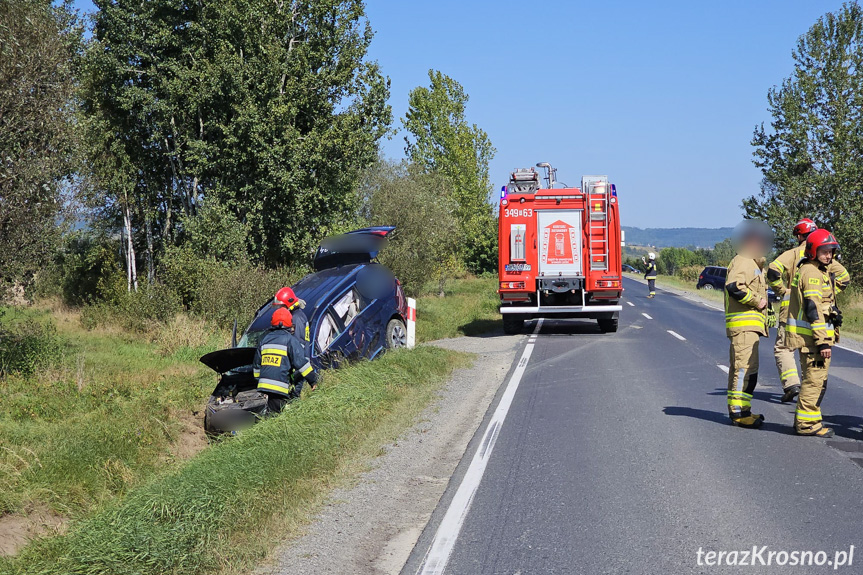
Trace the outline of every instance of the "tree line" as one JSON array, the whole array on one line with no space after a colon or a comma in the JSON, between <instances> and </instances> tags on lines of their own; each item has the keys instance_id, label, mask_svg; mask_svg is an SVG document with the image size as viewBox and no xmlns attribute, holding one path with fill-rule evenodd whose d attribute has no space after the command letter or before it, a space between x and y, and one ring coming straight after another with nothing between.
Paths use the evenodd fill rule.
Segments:
<instances>
[{"instance_id":1,"label":"tree line","mask_svg":"<svg viewBox=\"0 0 863 575\"><path fill-rule=\"evenodd\" d=\"M32 287L53 268L68 299L82 302L104 299L170 282L175 295L189 305L209 280L191 271L203 269L299 269L307 266L321 238L361 225L394 224L400 227L394 254L413 254L426 264L418 274L393 254L392 264L414 279L409 288L459 269L479 273L493 269L496 260L495 229L488 164L496 151L484 131L466 120L467 93L457 81L438 71L429 70L429 84L411 90L407 115L396 123L389 102L389 79L367 52L374 36L361 0L177 2L170 0L95 0L96 12L85 22L68 0L59 4L44 0L6 0L0 8L0 285ZM381 158L380 143L402 128L407 159L401 163ZM428 221L435 221L441 233L429 234Z\"/></svg>"}]
</instances>

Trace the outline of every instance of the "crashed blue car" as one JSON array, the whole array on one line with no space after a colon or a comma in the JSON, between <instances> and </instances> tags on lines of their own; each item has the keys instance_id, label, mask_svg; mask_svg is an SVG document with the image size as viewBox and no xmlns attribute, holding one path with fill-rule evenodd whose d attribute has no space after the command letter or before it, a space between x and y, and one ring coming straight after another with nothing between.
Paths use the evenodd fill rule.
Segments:
<instances>
[{"instance_id":1,"label":"crashed blue car","mask_svg":"<svg viewBox=\"0 0 863 575\"><path fill-rule=\"evenodd\" d=\"M374 261L393 231L393 227L365 228L325 240L318 249L314 261L315 272L306 276L291 288L305 303L304 310L309 320L310 340L307 344L307 353L316 369L325 369L362 359L373 359L386 350L404 347L407 342L407 301L400 283L386 267ZM258 341L270 326L270 319L274 311L273 300L269 300L260 307L236 346L207 354L199 360L219 374L219 381L208 401L204 421L205 430L212 434L235 432L252 424L266 415L267 396L257 391L251 367Z\"/></svg>"}]
</instances>

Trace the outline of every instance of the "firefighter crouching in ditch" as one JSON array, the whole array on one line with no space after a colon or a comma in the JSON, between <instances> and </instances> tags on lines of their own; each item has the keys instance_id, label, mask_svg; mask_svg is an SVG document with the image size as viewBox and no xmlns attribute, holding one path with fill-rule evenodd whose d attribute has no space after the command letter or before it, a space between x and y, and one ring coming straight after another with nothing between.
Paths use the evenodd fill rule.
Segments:
<instances>
[{"instance_id":1,"label":"firefighter crouching in ditch","mask_svg":"<svg viewBox=\"0 0 863 575\"><path fill-rule=\"evenodd\" d=\"M726 333L730 341L730 362L728 378L727 403L730 418L733 424L745 428L759 428L764 420L763 415L751 413L751 403L757 383L759 363L759 338L767 336L767 285L763 269L766 262L766 255L773 241L773 235L768 225L760 221L746 220L734 228L733 239L738 252L729 265L725 288Z\"/></svg>"},{"instance_id":2,"label":"firefighter crouching in ditch","mask_svg":"<svg viewBox=\"0 0 863 575\"><path fill-rule=\"evenodd\" d=\"M646 261L643 256L642 261L646 267L646 272L644 277L648 282L648 287L649 291L648 298L655 298L655 286L657 275L656 263L655 261L656 257L654 253L650 252Z\"/></svg>"},{"instance_id":3,"label":"firefighter crouching in ditch","mask_svg":"<svg viewBox=\"0 0 863 575\"><path fill-rule=\"evenodd\" d=\"M253 363L253 374L258 380L257 389L269 396L268 413L279 413L288 402L300 396L304 381L308 381L313 390L318 382L318 376L305 353L305 347L293 333L293 325L291 313L283 306L275 310L271 319L271 327L262 337L258 346Z\"/></svg>"},{"instance_id":4,"label":"firefighter crouching in ditch","mask_svg":"<svg viewBox=\"0 0 863 575\"><path fill-rule=\"evenodd\" d=\"M802 436L833 437L834 431L823 425L820 408L826 389L828 373L833 347L839 340L838 329L842 322L842 316L836 304L834 282L829 273L829 267L840 245L828 230L818 229L808 235L805 250L805 259L799 266L792 281L788 322L786 328L786 347L800 350L802 380L795 416L795 431Z\"/></svg>"},{"instance_id":5,"label":"firefighter crouching in ditch","mask_svg":"<svg viewBox=\"0 0 863 575\"><path fill-rule=\"evenodd\" d=\"M800 381L794 351L785 345L785 335L791 295L790 286L798 267L805 254L806 241L809 235L818 228L812 219L803 218L794 226L793 233L799 245L782 253L769 266L767 273L768 283L781 300L774 354L783 388L782 402L786 403L795 399L800 390ZM850 282L850 274L835 258L828 267L828 274L833 277L837 296Z\"/></svg>"}]
</instances>

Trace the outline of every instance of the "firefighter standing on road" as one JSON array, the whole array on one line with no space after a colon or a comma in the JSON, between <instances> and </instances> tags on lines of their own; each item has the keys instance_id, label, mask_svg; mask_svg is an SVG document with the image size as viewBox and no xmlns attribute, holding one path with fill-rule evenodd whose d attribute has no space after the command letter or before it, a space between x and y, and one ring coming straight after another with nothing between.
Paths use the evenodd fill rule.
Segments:
<instances>
[{"instance_id":1,"label":"firefighter standing on road","mask_svg":"<svg viewBox=\"0 0 863 575\"><path fill-rule=\"evenodd\" d=\"M725 288L726 333L730 341L730 362L728 378L727 401L729 415L733 424L745 428L759 428L764 420L763 415L751 413L751 402L758 378L758 368L759 338L767 336L765 309L767 305L767 285L763 271L765 256L772 243L772 233L765 222L746 220L737 226L732 237L739 251L729 265Z\"/></svg>"},{"instance_id":2,"label":"firefighter standing on road","mask_svg":"<svg viewBox=\"0 0 863 575\"><path fill-rule=\"evenodd\" d=\"M305 302L296 296L295 292L289 287L283 287L275 294L275 305L284 305L292 315L295 335L303 342L306 343L310 342L309 324L307 316L303 310L305 307Z\"/></svg>"},{"instance_id":3,"label":"firefighter standing on road","mask_svg":"<svg viewBox=\"0 0 863 575\"><path fill-rule=\"evenodd\" d=\"M799 349L801 358L802 382L795 415L795 431L801 435L824 437L833 437L833 430L823 426L820 406L825 393L832 348L839 340L838 328L842 322L842 316L836 304L834 280L830 276L829 268L840 245L828 230L819 229L808 235L805 250L805 258L798 268L792 281L788 321L786 328L786 345L792 349Z\"/></svg>"},{"instance_id":4,"label":"firefighter standing on road","mask_svg":"<svg viewBox=\"0 0 863 575\"><path fill-rule=\"evenodd\" d=\"M655 261L656 257L654 253L650 252L646 261L643 256L642 259L647 268L644 277L648 282L649 293L648 298L655 298L655 285L657 274L656 265Z\"/></svg>"},{"instance_id":5,"label":"firefighter standing on road","mask_svg":"<svg viewBox=\"0 0 863 575\"><path fill-rule=\"evenodd\" d=\"M768 283L781 301L774 352L776 362L783 388L783 394L781 401L785 403L794 400L800 390L800 381L794 351L785 345L785 335L791 294L790 287L798 266L805 255L806 238L818 228L812 219L803 218L794 226L793 233L800 245L784 252L771 263L767 272ZM835 258L828 267L828 274L833 276L837 295L850 284L850 274Z\"/></svg>"},{"instance_id":6,"label":"firefighter standing on road","mask_svg":"<svg viewBox=\"0 0 863 575\"><path fill-rule=\"evenodd\" d=\"M263 335L257 349L253 363L253 374L258 380L257 389L269 396L268 413L279 413L287 402L300 396L304 381L308 381L314 390L318 377L305 352L305 348L298 338L292 334L293 325L291 313L283 306L275 310L271 319L271 328Z\"/></svg>"}]
</instances>

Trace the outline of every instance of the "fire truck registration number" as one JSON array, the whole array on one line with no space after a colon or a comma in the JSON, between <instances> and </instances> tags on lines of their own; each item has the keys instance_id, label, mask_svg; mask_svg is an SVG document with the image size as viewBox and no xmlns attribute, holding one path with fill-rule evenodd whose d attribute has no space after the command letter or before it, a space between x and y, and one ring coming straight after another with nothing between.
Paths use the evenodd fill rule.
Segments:
<instances>
[{"instance_id":1,"label":"fire truck registration number","mask_svg":"<svg viewBox=\"0 0 863 575\"><path fill-rule=\"evenodd\" d=\"M505 264L505 271L510 272L531 271L531 264L516 263L518 264Z\"/></svg>"},{"instance_id":2,"label":"fire truck registration number","mask_svg":"<svg viewBox=\"0 0 863 575\"><path fill-rule=\"evenodd\" d=\"M529 208L523 209L505 209L505 217L533 217L533 209Z\"/></svg>"}]
</instances>

